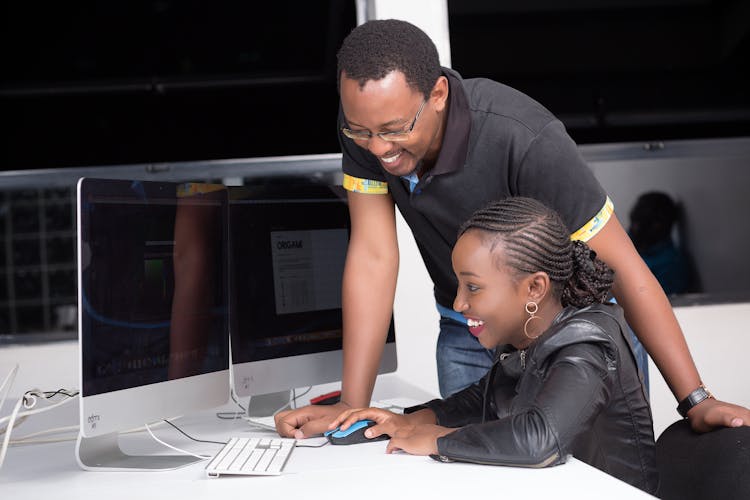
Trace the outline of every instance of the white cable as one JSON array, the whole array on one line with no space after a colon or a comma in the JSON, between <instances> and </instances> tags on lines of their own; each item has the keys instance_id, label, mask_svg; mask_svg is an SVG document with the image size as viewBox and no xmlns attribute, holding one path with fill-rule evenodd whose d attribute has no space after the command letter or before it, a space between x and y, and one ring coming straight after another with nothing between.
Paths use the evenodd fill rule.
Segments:
<instances>
[{"instance_id":1,"label":"white cable","mask_svg":"<svg viewBox=\"0 0 750 500\"><path fill-rule=\"evenodd\" d=\"M3 430L4 436L2 446L0 446L0 469L2 467L9 443L11 434L17 419L26 417L53 409L69 402L75 399L75 397L70 397L62 400L49 406L35 409L33 407L36 403L36 398L40 393L43 398L43 393L35 389L26 393L32 397L28 398L21 397L16 403L10 416L0 419L0 426L7 421L9 425ZM22 406L28 408L32 408L26 411L20 412Z\"/></svg>"},{"instance_id":2,"label":"white cable","mask_svg":"<svg viewBox=\"0 0 750 500\"><path fill-rule=\"evenodd\" d=\"M235 413L233 420L237 418L241 418L251 425L251 426L260 428L264 430L276 430L275 423L273 417L278 413L288 408L293 409L297 409L297 400L310 392L313 386L308 386L301 394L297 395L296 393L296 389L292 389L292 398L282 406L273 411L270 415L259 417L245 416L240 413Z\"/></svg>"},{"instance_id":3,"label":"white cable","mask_svg":"<svg viewBox=\"0 0 750 500\"><path fill-rule=\"evenodd\" d=\"M241 417L247 410L239 403L239 399L233 386L231 387L230 388L230 396L231 398L234 402L242 411L243 412L235 412L235 414L233 420L237 420L236 419Z\"/></svg>"},{"instance_id":4,"label":"white cable","mask_svg":"<svg viewBox=\"0 0 750 500\"><path fill-rule=\"evenodd\" d=\"M2 410L3 405L18 371L19 365L15 364L14 368L8 373L0 386L0 391L2 391L2 395L0 398L0 410ZM12 424L8 426L7 432L3 431L5 435L2 446L0 446L0 468L2 468L10 436ZM13 420L15 420L15 416L18 412L20 408L20 403L24 400L20 398L12 412ZM3 420L0 420L0 425L2 425Z\"/></svg>"},{"instance_id":5,"label":"white cable","mask_svg":"<svg viewBox=\"0 0 750 500\"><path fill-rule=\"evenodd\" d=\"M10 446L19 445L53 443L71 441L77 439L77 433L79 429L79 425L68 426L43 430L25 435L9 441ZM39 436L66 432L77 432L74 435L55 438L43 439L32 439ZM141 432L145 430L145 426L131 429L118 433L121 435ZM153 428L163 425L165 421L159 421L152 424ZM21 419L18 419L15 425L16 428ZM24 416L22 419L28 418Z\"/></svg>"},{"instance_id":6,"label":"white cable","mask_svg":"<svg viewBox=\"0 0 750 500\"><path fill-rule=\"evenodd\" d=\"M17 402L10 416L10 423L7 428L0 451L0 469L2 467L10 438L12 429L13 423L21 407L23 402L23 397L17 401Z\"/></svg>"},{"instance_id":7,"label":"white cable","mask_svg":"<svg viewBox=\"0 0 750 500\"><path fill-rule=\"evenodd\" d=\"M296 393L296 389L292 389L292 397L289 401L279 408L272 412L272 415L275 415L280 412L288 408L291 409L297 409L297 400L305 395L309 393L313 386L308 386L301 394L297 395Z\"/></svg>"},{"instance_id":8,"label":"white cable","mask_svg":"<svg viewBox=\"0 0 750 500\"><path fill-rule=\"evenodd\" d=\"M33 439L43 435L63 433L66 432L78 432L79 426L77 425L71 425L73 426L60 427L51 429L47 429L22 436L10 441L10 445L53 442L65 441L67 440L76 439L76 435L69 437L54 438L49 440L39 440Z\"/></svg>"},{"instance_id":9,"label":"white cable","mask_svg":"<svg viewBox=\"0 0 750 500\"><path fill-rule=\"evenodd\" d=\"M297 395L297 391L296 389L292 389L292 396L293 396L290 402L289 403L290 409L297 409L297 400L308 393L309 393L312 388L312 386L308 386L308 388L303 392L299 395Z\"/></svg>"},{"instance_id":10,"label":"white cable","mask_svg":"<svg viewBox=\"0 0 750 500\"><path fill-rule=\"evenodd\" d=\"M9 392L16 375L19 368L18 363L10 371L6 376L3 382L0 386L0 392L5 391L0 398L0 411L1 411L7 395Z\"/></svg>"},{"instance_id":11,"label":"white cable","mask_svg":"<svg viewBox=\"0 0 750 500\"><path fill-rule=\"evenodd\" d=\"M25 417L44 412L63 405L75 400L77 396L69 397L58 402L45 407L19 412L17 416L18 418ZM11 415L1 418L0 419L0 425L12 419L15 424L16 418ZM24 401L22 397L18 402L19 407Z\"/></svg>"},{"instance_id":12,"label":"white cable","mask_svg":"<svg viewBox=\"0 0 750 500\"><path fill-rule=\"evenodd\" d=\"M13 423L13 428L15 428L19 426L28 418L25 414L21 414ZM1 435L5 433L7 428L6 427L2 427L1 429L0 427L0 435ZM1 423L10 418L8 417L4 417L0 422Z\"/></svg>"},{"instance_id":13,"label":"white cable","mask_svg":"<svg viewBox=\"0 0 750 500\"><path fill-rule=\"evenodd\" d=\"M75 434L70 436L65 437L42 439L14 439L9 441L9 446L16 446L36 444L45 444L65 442L75 441L79 435Z\"/></svg>"},{"instance_id":14,"label":"white cable","mask_svg":"<svg viewBox=\"0 0 750 500\"><path fill-rule=\"evenodd\" d=\"M148 424L145 424L145 428L154 440L163 445L175 451L198 458L203 460L207 460L212 458L212 456L202 455L197 454L178 448L167 443L156 437L151 430Z\"/></svg>"},{"instance_id":15,"label":"white cable","mask_svg":"<svg viewBox=\"0 0 750 500\"><path fill-rule=\"evenodd\" d=\"M145 425L118 432L120 435L137 433L146 430L146 426ZM164 421L160 420L149 424L154 428L159 426L164 425ZM167 420L175 420L182 417L178 416Z\"/></svg>"}]
</instances>

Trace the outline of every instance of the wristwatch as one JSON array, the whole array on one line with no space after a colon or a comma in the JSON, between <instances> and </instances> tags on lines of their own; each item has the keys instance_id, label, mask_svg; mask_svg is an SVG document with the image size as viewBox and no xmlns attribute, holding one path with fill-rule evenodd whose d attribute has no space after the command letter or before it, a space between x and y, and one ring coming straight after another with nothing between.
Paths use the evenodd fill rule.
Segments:
<instances>
[{"instance_id":1,"label":"wristwatch","mask_svg":"<svg viewBox=\"0 0 750 500\"><path fill-rule=\"evenodd\" d=\"M713 398L713 395L707 390L703 384L702 384L689 394L678 404L677 409L678 413L684 418L687 418L688 411L706 399Z\"/></svg>"}]
</instances>

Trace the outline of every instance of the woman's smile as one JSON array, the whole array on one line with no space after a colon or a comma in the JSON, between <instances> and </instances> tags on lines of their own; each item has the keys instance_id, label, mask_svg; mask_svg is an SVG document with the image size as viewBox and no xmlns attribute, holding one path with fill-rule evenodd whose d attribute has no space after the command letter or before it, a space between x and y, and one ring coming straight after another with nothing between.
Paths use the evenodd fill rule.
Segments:
<instances>
[{"instance_id":1,"label":"woman's smile","mask_svg":"<svg viewBox=\"0 0 750 500\"><path fill-rule=\"evenodd\" d=\"M479 337L484 330L484 322L481 320L473 318L467 318L467 325L470 333L476 337Z\"/></svg>"}]
</instances>

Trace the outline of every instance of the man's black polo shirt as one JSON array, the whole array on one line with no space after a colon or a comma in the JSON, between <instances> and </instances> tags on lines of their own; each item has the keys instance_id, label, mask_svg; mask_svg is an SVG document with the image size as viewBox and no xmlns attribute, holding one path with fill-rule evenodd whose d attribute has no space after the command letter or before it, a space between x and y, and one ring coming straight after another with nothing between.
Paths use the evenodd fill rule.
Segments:
<instances>
[{"instance_id":1,"label":"man's black polo shirt","mask_svg":"<svg viewBox=\"0 0 750 500\"><path fill-rule=\"evenodd\" d=\"M455 71L444 68L450 88L446 129L436 164L420 179L412 193L404 180L385 171L375 156L339 133L343 156L344 187L351 191L378 194L390 194L410 227L435 287L435 295L438 303L449 308L453 305L457 283L451 266L451 252L456 240L458 228L472 213L490 202L512 196L524 196L537 199L558 212L576 239L588 240L608 221L612 213L612 205L560 121L541 105L526 95L507 86L487 79L463 79ZM344 126L343 112L339 111L339 129Z\"/></svg>"}]
</instances>

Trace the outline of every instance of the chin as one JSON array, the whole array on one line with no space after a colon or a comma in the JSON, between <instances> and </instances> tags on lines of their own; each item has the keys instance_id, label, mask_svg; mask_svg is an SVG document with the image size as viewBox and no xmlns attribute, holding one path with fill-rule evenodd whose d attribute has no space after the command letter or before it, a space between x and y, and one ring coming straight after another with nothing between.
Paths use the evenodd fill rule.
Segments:
<instances>
[{"instance_id":1,"label":"chin","mask_svg":"<svg viewBox=\"0 0 750 500\"><path fill-rule=\"evenodd\" d=\"M394 167L390 165L387 165L380 161L382 168L392 175L400 177L407 176L415 172L416 168L416 164L412 164L410 161L408 165L398 165Z\"/></svg>"},{"instance_id":2,"label":"chin","mask_svg":"<svg viewBox=\"0 0 750 500\"><path fill-rule=\"evenodd\" d=\"M487 349L494 349L499 344L496 342L492 342L487 339L479 338L478 340L483 347Z\"/></svg>"}]
</instances>

